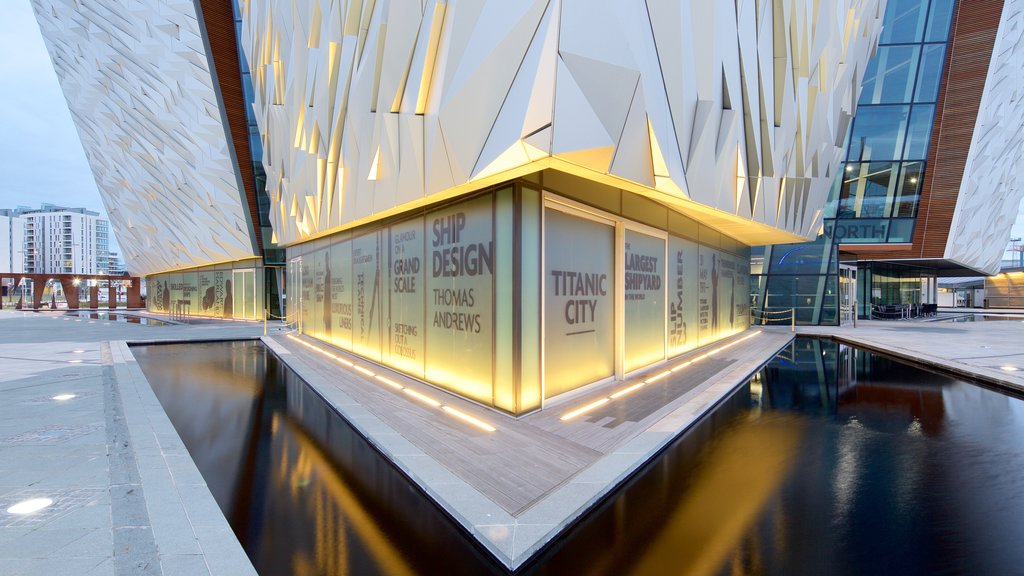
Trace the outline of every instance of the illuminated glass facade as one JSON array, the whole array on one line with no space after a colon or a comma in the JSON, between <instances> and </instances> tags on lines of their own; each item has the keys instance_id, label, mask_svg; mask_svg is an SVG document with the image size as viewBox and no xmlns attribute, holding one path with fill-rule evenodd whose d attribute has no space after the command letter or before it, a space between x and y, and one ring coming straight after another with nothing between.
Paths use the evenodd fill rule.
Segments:
<instances>
[{"instance_id":1,"label":"illuminated glass facade","mask_svg":"<svg viewBox=\"0 0 1024 576\"><path fill-rule=\"evenodd\" d=\"M872 306L922 303L921 278L935 277L935 271L864 262L858 265L857 295L841 290L840 254L843 244L908 244L912 242L945 62L956 0L893 0L887 3L878 50L867 66L855 118L850 129L845 165L835 180L826 208L821 235L813 242L769 246L755 249L752 303L756 308L770 312L793 308L798 324L834 324L840 322L840 306L857 302L859 317L869 317Z\"/></svg>"},{"instance_id":2,"label":"illuminated glass facade","mask_svg":"<svg viewBox=\"0 0 1024 576\"><path fill-rule=\"evenodd\" d=\"M748 327L749 248L655 202L607 186L588 188L584 180L565 178L557 191L518 180L457 202L435 206L289 248L289 316L301 332L484 404L517 415L541 408L544 401L595 382L621 378L696 347L737 333Z\"/></svg>"}]
</instances>

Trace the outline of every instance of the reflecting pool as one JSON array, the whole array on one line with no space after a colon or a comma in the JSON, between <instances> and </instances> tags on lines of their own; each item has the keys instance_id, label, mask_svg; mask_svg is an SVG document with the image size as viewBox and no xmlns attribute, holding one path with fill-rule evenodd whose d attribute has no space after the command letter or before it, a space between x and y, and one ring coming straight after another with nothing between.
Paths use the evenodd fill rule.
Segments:
<instances>
[{"instance_id":1,"label":"reflecting pool","mask_svg":"<svg viewBox=\"0 0 1024 576\"><path fill-rule=\"evenodd\" d=\"M1024 404L1020 399L826 340L800 338L520 571L543 574L851 574L1020 573L1024 553ZM132 350L260 574L482 574L503 572L455 524L258 342L136 346Z\"/></svg>"},{"instance_id":2,"label":"reflecting pool","mask_svg":"<svg viewBox=\"0 0 1024 576\"><path fill-rule=\"evenodd\" d=\"M65 315L70 317L128 323L152 326L163 326L170 325L170 323L149 317L120 313L100 311L76 310L65 312Z\"/></svg>"}]
</instances>

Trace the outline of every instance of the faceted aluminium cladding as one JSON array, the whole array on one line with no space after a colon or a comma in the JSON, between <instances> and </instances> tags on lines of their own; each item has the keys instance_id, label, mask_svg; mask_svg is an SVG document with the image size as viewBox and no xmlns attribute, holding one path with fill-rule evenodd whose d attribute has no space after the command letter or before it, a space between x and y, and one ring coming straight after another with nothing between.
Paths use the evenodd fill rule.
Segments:
<instances>
[{"instance_id":1,"label":"faceted aluminium cladding","mask_svg":"<svg viewBox=\"0 0 1024 576\"><path fill-rule=\"evenodd\" d=\"M242 2L243 44L251 67L277 240L289 244L550 167L652 197L748 244L798 240L816 233L857 97L863 67L877 38L881 6L877 0L741 2L694 0L607 1L563 0L444 2L433 0L357 1L298 0L250 0Z\"/></svg>"},{"instance_id":2,"label":"faceted aluminium cladding","mask_svg":"<svg viewBox=\"0 0 1024 576\"><path fill-rule=\"evenodd\" d=\"M195 3L191 0L33 0L33 7L127 265L134 274L147 274L257 256L231 148L228 140Z\"/></svg>"},{"instance_id":3,"label":"faceted aluminium cladding","mask_svg":"<svg viewBox=\"0 0 1024 576\"><path fill-rule=\"evenodd\" d=\"M1024 195L1024 182L1021 178L1021 167L1024 162L1024 66L1024 0L1005 0L985 82L985 87L970 143L970 148L945 249L945 257L970 268L992 274L999 272L1002 254L1017 214L1017 209Z\"/></svg>"}]
</instances>

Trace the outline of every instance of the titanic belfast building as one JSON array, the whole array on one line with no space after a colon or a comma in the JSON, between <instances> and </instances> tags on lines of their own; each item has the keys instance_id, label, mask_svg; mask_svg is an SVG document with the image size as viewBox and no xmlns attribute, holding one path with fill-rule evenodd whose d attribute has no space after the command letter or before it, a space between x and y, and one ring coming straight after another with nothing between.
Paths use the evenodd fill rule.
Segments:
<instances>
[{"instance_id":1,"label":"titanic belfast building","mask_svg":"<svg viewBox=\"0 0 1024 576\"><path fill-rule=\"evenodd\" d=\"M749 328L751 246L808 242L823 230L826 201L845 160L864 80L884 29L885 1L782 2L503 0L457 1L193 0L31 0L130 271L147 276L148 306L153 311L254 318L286 309L289 322L303 334L503 412L521 415L596 382L618 379Z\"/></svg>"}]
</instances>

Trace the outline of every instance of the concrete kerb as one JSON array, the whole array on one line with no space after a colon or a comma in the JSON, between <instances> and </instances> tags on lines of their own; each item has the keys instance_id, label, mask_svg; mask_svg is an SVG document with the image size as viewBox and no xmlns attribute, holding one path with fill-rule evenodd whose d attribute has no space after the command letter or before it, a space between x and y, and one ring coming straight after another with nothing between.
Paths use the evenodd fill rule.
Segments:
<instances>
[{"instance_id":1,"label":"concrete kerb","mask_svg":"<svg viewBox=\"0 0 1024 576\"><path fill-rule=\"evenodd\" d=\"M163 565L175 566L186 556L202 555L206 568L198 573L233 574L256 576L256 572L219 508L186 448L167 416L137 363L126 341L110 341L114 378L123 402L124 416L133 445L149 458L138 469L153 530L153 536ZM167 455L175 456L169 462ZM185 494L190 501L185 503Z\"/></svg>"},{"instance_id":2,"label":"concrete kerb","mask_svg":"<svg viewBox=\"0 0 1024 576\"><path fill-rule=\"evenodd\" d=\"M406 441L400 453L376 436L387 430L384 437L398 434L380 420L362 411L355 415L352 410L357 405L338 405L330 401L335 392L331 383L319 375L304 362L271 338L266 337L261 340L338 412L372 445L393 463L509 571L520 568L565 530L599 503L705 415L736 391L747 379L793 340L791 336L753 369L737 367L686 393L680 406L657 421L649 428L618 449L604 456L514 518L487 497L447 470L433 458Z\"/></svg>"}]
</instances>

